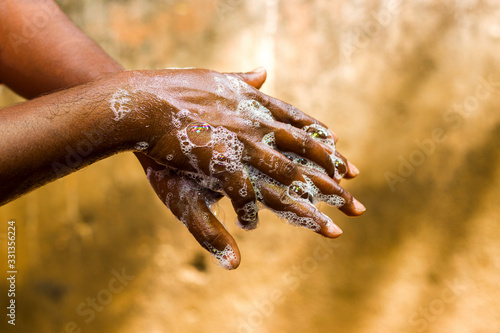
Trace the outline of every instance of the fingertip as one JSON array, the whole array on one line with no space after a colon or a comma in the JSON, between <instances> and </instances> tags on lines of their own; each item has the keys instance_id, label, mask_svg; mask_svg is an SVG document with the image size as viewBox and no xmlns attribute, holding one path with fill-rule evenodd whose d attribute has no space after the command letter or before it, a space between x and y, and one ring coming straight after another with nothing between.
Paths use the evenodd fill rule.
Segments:
<instances>
[{"instance_id":1,"label":"fingertip","mask_svg":"<svg viewBox=\"0 0 500 333\"><path fill-rule=\"evenodd\" d=\"M259 73L266 72L266 69L262 66L260 66L256 68L251 71L251 72L255 73Z\"/></svg>"},{"instance_id":2,"label":"fingertip","mask_svg":"<svg viewBox=\"0 0 500 333\"><path fill-rule=\"evenodd\" d=\"M322 236L329 238L333 238L331 239L337 238L343 234L343 231L336 225L332 223L331 225L326 226L327 229L320 232Z\"/></svg>"},{"instance_id":3,"label":"fingertip","mask_svg":"<svg viewBox=\"0 0 500 333\"><path fill-rule=\"evenodd\" d=\"M240 264L241 258L239 250L236 244L227 244L222 250L215 247L211 244L205 242L204 246L211 254L216 261L219 266L227 270L232 270L237 268Z\"/></svg>"},{"instance_id":4,"label":"fingertip","mask_svg":"<svg viewBox=\"0 0 500 333\"><path fill-rule=\"evenodd\" d=\"M360 215L364 213L366 210L365 206L360 202L357 199L353 198L353 202L354 212L357 214L355 215Z\"/></svg>"},{"instance_id":5,"label":"fingertip","mask_svg":"<svg viewBox=\"0 0 500 333\"><path fill-rule=\"evenodd\" d=\"M233 255L226 259L225 259L221 265L221 267L222 267L227 270L233 270L239 267L239 266L241 262L241 257L238 249L236 246L236 250L233 249L234 252Z\"/></svg>"},{"instance_id":6,"label":"fingertip","mask_svg":"<svg viewBox=\"0 0 500 333\"><path fill-rule=\"evenodd\" d=\"M345 204L341 207L339 208L342 212L348 216L358 216L363 214L366 210L366 209L363 204L360 203L357 199L353 198L352 199L348 199Z\"/></svg>"},{"instance_id":7,"label":"fingertip","mask_svg":"<svg viewBox=\"0 0 500 333\"><path fill-rule=\"evenodd\" d=\"M235 223L239 228L244 230L249 231L256 229L258 227L259 221L258 216L256 216L256 218L252 220L245 219L239 216L238 217Z\"/></svg>"},{"instance_id":8,"label":"fingertip","mask_svg":"<svg viewBox=\"0 0 500 333\"><path fill-rule=\"evenodd\" d=\"M224 181L223 188L226 195L231 201L232 205L237 216L236 225L242 229L247 230L252 230L256 228L258 224L258 213L259 209L257 205L257 201L254 189L247 172L241 172L234 174ZM233 184L239 184L236 186Z\"/></svg>"},{"instance_id":9,"label":"fingertip","mask_svg":"<svg viewBox=\"0 0 500 333\"><path fill-rule=\"evenodd\" d=\"M222 267L229 270L233 270L239 267L239 266L241 262L241 256L238 248L235 243L234 246L229 248L231 252L232 252L225 261L228 265L227 267L222 265L220 266Z\"/></svg>"},{"instance_id":10,"label":"fingertip","mask_svg":"<svg viewBox=\"0 0 500 333\"><path fill-rule=\"evenodd\" d=\"M260 66L249 72L242 74L243 80L248 84L249 84L258 89L260 89L266 80L267 76L267 72L265 68L261 66Z\"/></svg>"},{"instance_id":11,"label":"fingertip","mask_svg":"<svg viewBox=\"0 0 500 333\"><path fill-rule=\"evenodd\" d=\"M325 221L323 221L321 230L318 232L322 235L329 238L336 238L340 236L343 232L341 228L336 225L329 217L323 214L323 217Z\"/></svg>"},{"instance_id":12,"label":"fingertip","mask_svg":"<svg viewBox=\"0 0 500 333\"><path fill-rule=\"evenodd\" d=\"M235 201L236 200L231 200L234 209L237 215L236 225L240 228L246 230L253 230L257 228L259 220L258 215L258 211L259 209L256 202L255 194L252 189L251 200L242 205ZM250 185L253 190L251 183Z\"/></svg>"},{"instance_id":13,"label":"fingertip","mask_svg":"<svg viewBox=\"0 0 500 333\"><path fill-rule=\"evenodd\" d=\"M348 173L345 175L349 176L345 178L353 178L357 176L360 173L358 168L355 165L348 161Z\"/></svg>"}]
</instances>

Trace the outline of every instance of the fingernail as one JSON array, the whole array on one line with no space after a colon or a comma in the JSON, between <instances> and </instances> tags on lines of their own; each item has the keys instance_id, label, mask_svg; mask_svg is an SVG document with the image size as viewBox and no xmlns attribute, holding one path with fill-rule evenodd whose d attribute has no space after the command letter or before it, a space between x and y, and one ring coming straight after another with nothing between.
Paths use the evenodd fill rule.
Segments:
<instances>
[{"instance_id":1,"label":"fingernail","mask_svg":"<svg viewBox=\"0 0 500 333\"><path fill-rule=\"evenodd\" d=\"M360 173L358 169L355 165L350 162L348 162L349 166L349 168L351 175L355 176L359 174Z\"/></svg>"},{"instance_id":2,"label":"fingernail","mask_svg":"<svg viewBox=\"0 0 500 333\"><path fill-rule=\"evenodd\" d=\"M253 70L252 71L252 72L257 73L261 73L265 71L265 68L262 66L260 66L258 67Z\"/></svg>"},{"instance_id":3,"label":"fingernail","mask_svg":"<svg viewBox=\"0 0 500 333\"><path fill-rule=\"evenodd\" d=\"M354 197L353 201L353 205L355 209L358 213L362 213L367 210L366 209L365 206L356 199Z\"/></svg>"}]
</instances>

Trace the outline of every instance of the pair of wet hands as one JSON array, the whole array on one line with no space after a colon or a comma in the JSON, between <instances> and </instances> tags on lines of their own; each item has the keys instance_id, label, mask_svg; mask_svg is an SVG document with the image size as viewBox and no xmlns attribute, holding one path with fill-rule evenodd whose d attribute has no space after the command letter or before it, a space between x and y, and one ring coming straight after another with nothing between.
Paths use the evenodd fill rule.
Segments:
<instances>
[{"instance_id":1,"label":"pair of wet hands","mask_svg":"<svg viewBox=\"0 0 500 333\"><path fill-rule=\"evenodd\" d=\"M222 267L233 270L240 264L240 253L235 241L211 210L211 206L225 195L230 199L238 217L237 225L249 231L257 226L259 208L266 207L290 223L310 229L324 236L332 238L338 237L343 231L313 205L319 201L338 207L345 215L356 216L362 214L366 208L339 185L341 178L353 178L360 172L335 150L336 136L329 131L326 126L292 106L258 91L266 77L265 70L260 69L247 73L222 73L199 69L169 69L160 71L141 71L133 73L129 89L131 96L123 95L113 110L130 110L134 108L139 123L146 120L149 135L146 141L137 145L136 153L156 193L177 218L182 221L198 242L214 256ZM128 106L135 98L142 101L142 107Z\"/></svg>"}]
</instances>

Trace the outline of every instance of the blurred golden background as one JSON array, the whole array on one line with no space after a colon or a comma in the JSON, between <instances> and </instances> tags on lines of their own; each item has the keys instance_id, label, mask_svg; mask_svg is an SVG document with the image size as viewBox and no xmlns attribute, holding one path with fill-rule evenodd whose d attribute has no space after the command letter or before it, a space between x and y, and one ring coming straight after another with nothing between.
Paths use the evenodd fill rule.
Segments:
<instances>
[{"instance_id":1,"label":"blurred golden background","mask_svg":"<svg viewBox=\"0 0 500 333\"><path fill-rule=\"evenodd\" d=\"M500 154L500 3L488 0L421 1L375 0L314 1L298 0L142 1L138 0L58 0L59 4L77 25L127 68L203 67L221 71L245 71L264 64L270 75L262 91L291 103L330 126L340 138L337 148L361 169L359 178L343 183L368 209L361 218L349 219L333 208L321 207L345 232L338 240L328 240L309 231L285 225L268 212L262 212L260 228L250 233L234 227L235 216L226 199L221 204L222 217L241 248L243 264L235 271L225 271L212 263L211 258L158 200L132 154L119 154L46 186L0 208L0 258L5 268L7 220L15 219L17 227L18 284L16 332L260 332L500 332L500 290L499 162ZM6 87L0 87L0 106L20 101ZM2 299L6 297L6 272L2 268L0 284Z\"/></svg>"}]
</instances>

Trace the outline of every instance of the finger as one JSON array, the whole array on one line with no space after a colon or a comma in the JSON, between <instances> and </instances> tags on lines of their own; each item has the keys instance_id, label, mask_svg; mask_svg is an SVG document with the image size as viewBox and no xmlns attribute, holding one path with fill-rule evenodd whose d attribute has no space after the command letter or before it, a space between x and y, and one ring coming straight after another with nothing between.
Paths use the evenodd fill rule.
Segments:
<instances>
[{"instance_id":1,"label":"finger","mask_svg":"<svg viewBox=\"0 0 500 333\"><path fill-rule=\"evenodd\" d=\"M219 265L227 269L233 269L238 267L240 260L239 250L235 241L213 214L208 206L208 203L214 203L221 197L218 193L205 189L200 188L193 180L180 177L171 169L165 167L142 155L137 154L140 161L147 173L148 178L153 188L158 196L167 207L171 209L172 213L188 227L188 229L195 239L217 259Z\"/></svg>"},{"instance_id":2,"label":"finger","mask_svg":"<svg viewBox=\"0 0 500 333\"><path fill-rule=\"evenodd\" d=\"M275 131L275 141L278 149L282 151L286 151L295 153L308 159L322 167L332 178L335 174L335 166L330 155L319 142L314 139L304 131L288 126L284 126Z\"/></svg>"},{"instance_id":3,"label":"finger","mask_svg":"<svg viewBox=\"0 0 500 333\"><path fill-rule=\"evenodd\" d=\"M290 224L303 227L314 231L324 236L331 238L336 238L342 234L342 230L337 226L333 222L330 218L322 213L310 202L301 198L294 198L287 196L288 188L276 185L265 181L260 181L258 186L263 198L262 202L281 218L286 220Z\"/></svg>"},{"instance_id":4,"label":"finger","mask_svg":"<svg viewBox=\"0 0 500 333\"><path fill-rule=\"evenodd\" d=\"M305 182L305 179L301 175L299 170L293 162L275 150L263 143L257 144L253 143L249 143L250 146L248 156L248 164L249 164L263 173L273 179L284 185L289 185L294 181L300 181Z\"/></svg>"},{"instance_id":5,"label":"finger","mask_svg":"<svg viewBox=\"0 0 500 333\"><path fill-rule=\"evenodd\" d=\"M258 67L250 72L242 73L228 73L240 79L257 89L260 89L261 87L264 83L267 77L267 73L264 67Z\"/></svg>"},{"instance_id":6,"label":"finger","mask_svg":"<svg viewBox=\"0 0 500 333\"><path fill-rule=\"evenodd\" d=\"M220 266L226 269L234 269L238 267L241 259L238 247L234 239L214 215L206 203L204 195L197 195L195 200L191 201L189 207L186 207L189 213L184 218L185 225L201 246L208 250L217 261Z\"/></svg>"},{"instance_id":7,"label":"finger","mask_svg":"<svg viewBox=\"0 0 500 333\"><path fill-rule=\"evenodd\" d=\"M347 161L348 169L348 170L344 177L348 179L356 177L359 173L359 171L357 167L349 161Z\"/></svg>"},{"instance_id":8,"label":"finger","mask_svg":"<svg viewBox=\"0 0 500 333\"><path fill-rule=\"evenodd\" d=\"M344 189L335 181L320 171L311 168L299 166L299 168L304 175L310 179L319 190L319 194L316 194L316 198L321 201L325 202L330 205L337 207L345 214L349 216L359 216L367 209L348 192Z\"/></svg>"},{"instance_id":9,"label":"finger","mask_svg":"<svg viewBox=\"0 0 500 333\"><path fill-rule=\"evenodd\" d=\"M237 225L241 228L247 230L252 230L256 228L258 224L258 209L256 203L256 196L254 189L246 171L240 170L231 174L227 174L221 177L222 179L222 185L224 193L230 199L234 209L237 214Z\"/></svg>"},{"instance_id":10,"label":"finger","mask_svg":"<svg viewBox=\"0 0 500 333\"><path fill-rule=\"evenodd\" d=\"M215 258L218 262L220 266L226 269L233 269L237 268L240 262L240 254L236 243L232 237L224 227L213 214L209 207L209 203L214 203L218 198L217 193L202 188L191 179L180 177L169 169L157 170L150 168L148 170L148 177L153 187L160 198L172 212L188 229L201 246L208 250Z\"/></svg>"}]
</instances>

